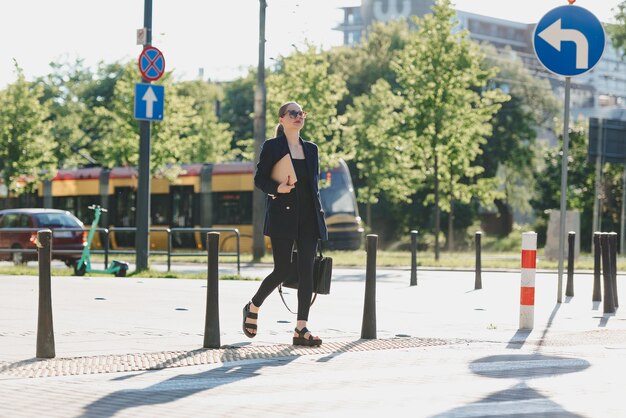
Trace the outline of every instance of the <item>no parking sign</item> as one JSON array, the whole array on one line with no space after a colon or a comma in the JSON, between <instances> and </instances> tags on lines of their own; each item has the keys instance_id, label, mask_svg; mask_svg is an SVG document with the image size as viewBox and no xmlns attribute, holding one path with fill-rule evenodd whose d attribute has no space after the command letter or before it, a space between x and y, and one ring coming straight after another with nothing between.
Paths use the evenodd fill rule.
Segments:
<instances>
[{"instance_id":1,"label":"no parking sign","mask_svg":"<svg viewBox=\"0 0 626 418\"><path fill-rule=\"evenodd\" d=\"M164 74L165 68L165 60L161 51L155 47L151 46L146 46L140 54L138 61L139 70L143 78L148 81L156 81Z\"/></svg>"}]
</instances>

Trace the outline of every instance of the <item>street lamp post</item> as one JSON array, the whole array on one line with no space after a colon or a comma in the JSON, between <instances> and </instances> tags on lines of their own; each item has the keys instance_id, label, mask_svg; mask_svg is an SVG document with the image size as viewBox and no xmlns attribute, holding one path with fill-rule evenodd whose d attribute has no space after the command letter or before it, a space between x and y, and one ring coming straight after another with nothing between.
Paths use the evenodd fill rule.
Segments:
<instances>
[{"instance_id":1,"label":"street lamp post","mask_svg":"<svg viewBox=\"0 0 626 418\"><path fill-rule=\"evenodd\" d=\"M255 155L255 162L259 162L260 150L265 138L266 126L266 97L265 74L265 14L267 5L266 0L259 0L260 5L259 22L259 55L257 79L257 83L255 91L254 108L254 133ZM258 188L254 188L253 193L253 258L258 261L265 253L263 232L264 212L264 194Z\"/></svg>"}]
</instances>

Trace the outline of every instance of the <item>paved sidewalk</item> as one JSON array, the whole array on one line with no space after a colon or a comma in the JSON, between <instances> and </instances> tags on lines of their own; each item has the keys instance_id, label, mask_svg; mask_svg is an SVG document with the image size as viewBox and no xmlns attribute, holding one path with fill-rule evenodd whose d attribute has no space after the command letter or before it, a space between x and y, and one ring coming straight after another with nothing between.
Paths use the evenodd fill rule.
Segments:
<instances>
[{"instance_id":1,"label":"paved sidewalk","mask_svg":"<svg viewBox=\"0 0 626 418\"><path fill-rule=\"evenodd\" d=\"M564 416L620 416L618 383L626 370L626 311L603 316L601 303L591 303L592 276L576 275L576 296L556 305L556 274L537 274L535 328L531 331L519 331L519 272L484 272L482 290L474 290L474 276L472 272L419 271L417 287L410 287L408 269L379 269L377 277L377 340L360 340L364 292L364 270L336 268L331 295L318 297L311 311L310 328L326 341L320 349L295 348L289 344L296 317L286 311L277 293L270 296L260 312L259 335L250 341L241 332L241 310L259 285L256 281L220 281L220 350L202 350L206 296L205 280L140 279L105 277L54 277L52 287L56 358L49 360L34 359L37 321L37 277L0 277L0 400L0 416L241 416L249 414L242 404L266 415L317 415L321 406L324 416L373 415L390 412L397 416L470 416L536 414ZM244 275L257 277L266 274L267 266L245 267ZM43 406L56 405L55 413L41 413ZM286 299L295 305L295 294L292 290ZM619 276L620 297L626 287ZM592 397L582 402L582 393Z\"/></svg>"}]
</instances>

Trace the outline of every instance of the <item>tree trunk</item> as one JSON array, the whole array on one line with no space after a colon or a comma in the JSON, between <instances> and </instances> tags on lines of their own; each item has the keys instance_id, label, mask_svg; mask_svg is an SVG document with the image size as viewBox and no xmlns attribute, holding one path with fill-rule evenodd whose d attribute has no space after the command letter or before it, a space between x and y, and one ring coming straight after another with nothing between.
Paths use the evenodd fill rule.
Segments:
<instances>
[{"instance_id":1,"label":"tree trunk","mask_svg":"<svg viewBox=\"0 0 626 418\"><path fill-rule=\"evenodd\" d=\"M448 218L448 229L447 248L449 252L455 251L454 250L454 209L453 205L454 201L451 199L450 205L451 205Z\"/></svg>"},{"instance_id":2,"label":"tree trunk","mask_svg":"<svg viewBox=\"0 0 626 418\"><path fill-rule=\"evenodd\" d=\"M450 176L449 188L450 192L450 207L448 219L447 247L448 252L452 252L454 249L454 190L454 186L452 176Z\"/></svg>"},{"instance_id":3,"label":"tree trunk","mask_svg":"<svg viewBox=\"0 0 626 418\"><path fill-rule=\"evenodd\" d=\"M434 159L434 184L435 206L435 261L439 261L440 255L439 244L440 222L439 192L438 166L438 158L435 146Z\"/></svg>"},{"instance_id":4,"label":"tree trunk","mask_svg":"<svg viewBox=\"0 0 626 418\"><path fill-rule=\"evenodd\" d=\"M491 231L494 232L500 237L506 237L512 232L513 228L513 216L511 208L506 202L499 199L493 200L499 213L496 231Z\"/></svg>"},{"instance_id":5,"label":"tree trunk","mask_svg":"<svg viewBox=\"0 0 626 418\"><path fill-rule=\"evenodd\" d=\"M368 201L366 205L366 215L367 219L366 224L367 222L368 233L372 231L371 208L371 203L368 198Z\"/></svg>"}]
</instances>

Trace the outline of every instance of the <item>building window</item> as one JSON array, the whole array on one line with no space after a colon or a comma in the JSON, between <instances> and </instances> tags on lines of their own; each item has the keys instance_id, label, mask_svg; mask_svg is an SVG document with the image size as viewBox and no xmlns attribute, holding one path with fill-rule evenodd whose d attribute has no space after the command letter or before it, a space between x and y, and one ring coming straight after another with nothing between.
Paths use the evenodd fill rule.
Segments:
<instances>
[{"instance_id":1,"label":"building window","mask_svg":"<svg viewBox=\"0 0 626 418\"><path fill-rule=\"evenodd\" d=\"M360 35L361 35L359 31L349 31L351 32L347 32L347 44L349 45L358 44L360 41Z\"/></svg>"}]
</instances>

